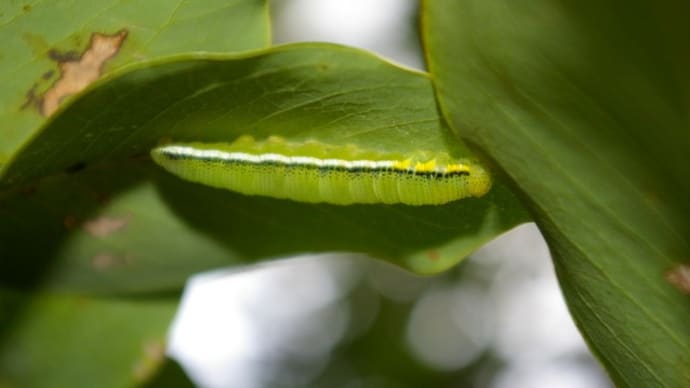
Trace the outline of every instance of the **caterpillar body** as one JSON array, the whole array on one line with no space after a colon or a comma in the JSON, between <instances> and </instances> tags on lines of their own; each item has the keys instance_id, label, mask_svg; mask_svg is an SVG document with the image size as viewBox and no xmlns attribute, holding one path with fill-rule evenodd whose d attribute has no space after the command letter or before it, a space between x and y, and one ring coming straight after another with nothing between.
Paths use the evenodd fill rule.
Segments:
<instances>
[{"instance_id":1,"label":"caterpillar body","mask_svg":"<svg viewBox=\"0 0 690 388\"><path fill-rule=\"evenodd\" d=\"M257 141L250 136L242 136L232 143L185 143L166 145L154 148L151 152L152 159L166 170L184 179L249 195L259 195L312 203L322 202L339 205L383 203L387 204L428 205L439 205L467 197L481 197L491 188L491 180L489 174L482 166L469 160L457 160L444 153L424 152L408 155L361 149L353 145L339 146L310 141L295 143L273 136L263 141Z\"/></svg>"}]
</instances>

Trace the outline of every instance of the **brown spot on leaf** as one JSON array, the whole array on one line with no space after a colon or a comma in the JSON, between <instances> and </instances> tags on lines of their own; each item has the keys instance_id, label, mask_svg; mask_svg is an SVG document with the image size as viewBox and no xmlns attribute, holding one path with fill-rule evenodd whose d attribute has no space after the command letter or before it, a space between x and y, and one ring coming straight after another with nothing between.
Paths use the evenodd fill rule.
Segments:
<instances>
[{"instance_id":1,"label":"brown spot on leaf","mask_svg":"<svg viewBox=\"0 0 690 388\"><path fill-rule=\"evenodd\" d=\"M105 270L110 268L114 266L117 261L116 256L111 254L105 253L100 253L92 257L91 263L94 268L98 270Z\"/></svg>"},{"instance_id":2,"label":"brown spot on leaf","mask_svg":"<svg viewBox=\"0 0 690 388\"><path fill-rule=\"evenodd\" d=\"M94 269L101 271L109 270L110 269L128 264L132 261L132 257L128 255L119 255L108 253L100 253L95 255L91 259L91 264Z\"/></svg>"},{"instance_id":3,"label":"brown spot on leaf","mask_svg":"<svg viewBox=\"0 0 690 388\"><path fill-rule=\"evenodd\" d=\"M21 110L25 109L30 106L33 106L40 110L42 102L42 98L38 95L36 91L38 87L38 83L34 83L30 89L26 92L25 97L26 97L25 101L20 108Z\"/></svg>"},{"instance_id":4,"label":"brown spot on leaf","mask_svg":"<svg viewBox=\"0 0 690 388\"><path fill-rule=\"evenodd\" d=\"M101 192L97 192L93 194L94 200L99 203L104 205L108 203L110 201L111 197L108 193Z\"/></svg>"},{"instance_id":5,"label":"brown spot on leaf","mask_svg":"<svg viewBox=\"0 0 690 388\"><path fill-rule=\"evenodd\" d=\"M165 358L165 341L158 339L154 340L151 340L143 344L143 355L134 363L132 372L134 379L138 382L142 382L148 380L153 374L164 360Z\"/></svg>"},{"instance_id":6,"label":"brown spot on leaf","mask_svg":"<svg viewBox=\"0 0 690 388\"><path fill-rule=\"evenodd\" d=\"M129 218L119 217L108 217L104 216L86 221L83 226L86 232L96 237L106 237L126 227L129 222Z\"/></svg>"},{"instance_id":7,"label":"brown spot on leaf","mask_svg":"<svg viewBox=\"0 0 690 388\"><path fill-rule=\"evenodd\" d=\"M81 56L79 52L75 50L72 50L64 52L59 51L55 49L50 49L48 52L48 57L53 60L57 62L72 62L79 61Z\"/></svg>"},{"instance_id":8,"label":"brown spot on leaf","mask_svg":"<svg viewBox=\"0 0 690 388\"><path fill-rule=\"evenodd\" d=\"M104 63L117 54L123 42L127 36L127 31L123 30L111 36L94 32L91 36L90 43L86 50L80 55L75 52L62 53L55 50L48 51L49 57L59 62L61 76L50 89L45 92L41 100L40 110L44 116L48 116L55 112L64 98L79 92L100 77Z\"/></svg>"},{"instance_id":9,"label":"brown spot on leaf","mask_svg":"<svg viewBox=\"0 0 690 388\"><path fill-rule=\"evenodd\" d=\"M63 224L66 229L72 229L76 227L78 223L78 218L72 215L67 215L63 220Z\"/></svg>"},{"instance_id":10,"label":"brown spot on leaf","mask_svg":"<svg viewBox=\"0 0 690 388\"><path fill-rule=\"evenodd\" d=\"M690 265L686 264L679 264L670 271L666 272L665 277L667 281L673 285L679 290L686 294L690 294Z\"/></svg>"},{"instance_id":11,"label":"brown spot on leaf","mask_svg":"<svg viewBox=\"0 0 690 388\"><path fill-rule=\"evenodd\" d=\"M25 186L20 189L21 193L26 196L31 196L38 192L38 187L34 185L27 185L29 186Z\"/></svg>"},{"instance_id":12,"label":"brown spot on leaf","mask_svg":"<svg viewBox=\"0 0 690 388\"><path fill-rule=\"evenodd\" d=\"M440 258L440 253L436 250L431 250L427 252L427 256L430 260L435 261L439 260Z\"/></svg>"}]
</instances>

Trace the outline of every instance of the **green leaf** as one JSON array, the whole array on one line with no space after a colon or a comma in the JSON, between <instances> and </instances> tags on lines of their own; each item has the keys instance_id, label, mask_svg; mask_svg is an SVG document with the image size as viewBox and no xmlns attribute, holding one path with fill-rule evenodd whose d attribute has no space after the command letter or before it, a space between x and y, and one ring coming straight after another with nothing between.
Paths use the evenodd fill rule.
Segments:
<instances>
[{"instance_id":1,"label":"green leaf","mask_svg":"<svg viewBox=\"0 0 690 388\"><path fill-rule=\"evenodd\" d=\"M109 299L97 299L81 296L37 294L29 297L2 290L0 294L0 305L2 309L0 328L5 336L0 343L0 386L35 387L117 387L132 386L149 380L165 362L165 332L177 306L177 297L127 300Z\"/></svg>"},{"instance_id":2,"label":"green leaf","mask_svg":"<svg viewBox=\"0 0 690 388\"><path fill-rule=\"evenodd\" d=\"M88 84L103 73L108 73L125 65L163 56L187 52L202 51L230 52L264 47L269 44L270 35L266 0L220 0L189 2L161 0L138 2L119 0L95 0L91 1L36 1L30 2L8 1L0 2L0 91L0 166L20 144L26 140L78 83Z\"/></svg>"},{"instance_id":3,"label":"green leaf","mask_svg":"<svg viewBox=\"0 0 690 388\"><path fill-rule=\"evenodd\" d=\"M565 297L582 332L618 386L650 387L655 386L675 387L690 386L690 299L687 284L674 270L690 259L689 193L690 117L690 5L683 1L642 2L618 1L540 1L524 2L500 1L426 1L424 8L424 34L430 68L444 114L456 132L491 158L523 195L550 246Z\"/></svg>"},{"instance_id":4,"label":"green leaf","mask_svg":"<svg viewBox=\"0 0 690 388\"><path fill-rule=\"evenodd\" d=\"M422 149L466 155L467 151L442 125L437 112L430 81L425 74L404 70L360 50L324 44L282 46L249 55L199 55L148 63L110 75L55 116L6 169L0 191L0 216L7 221L0 225L0 255L6 258L0 275L6 284L25 285L40 267L53 287L105 292L162 290L179 287L188 274L225 263L234 265L307 252L344 251L370 254L420 273L437 273L455 264L480 245L527 218L506 187L498 183L485 198L461 200L446 206L352 206L314 205L260 197L250 197L182 181L154 165L147 156L150 149L162 140L229 141L244 133L260 138L276 134L295 141L314 139L335 145L354 144L362 148L406 153ZM45 263L35 265L35 257L45 258ZM32 244L40 236L44 244Z\"/></svg>"}]
</instances>

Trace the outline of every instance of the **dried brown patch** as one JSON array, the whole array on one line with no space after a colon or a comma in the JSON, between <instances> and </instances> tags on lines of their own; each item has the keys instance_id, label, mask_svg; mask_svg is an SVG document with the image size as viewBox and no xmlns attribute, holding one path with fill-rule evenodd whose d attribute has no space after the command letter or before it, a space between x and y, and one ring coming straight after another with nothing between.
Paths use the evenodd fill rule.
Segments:
<instances>
[{"instance_id":1,"label":"dried brown patch","mask_svg":"<svg viewBox=\"0 0 690 388\"><path fill-rule=\"evenodd\" d=\"M83 226L86 232L96 237L106 237L116 232L121 230L127 226L129 222L129 218L123 217L108 217L104 216L86 221Z\"/></svg>"},{"instance_id":2,"label":"dried brown patch","mask_svg":"<svg viewBox=\"0 0 690 388\"><path fill-rule=\"evenodd\" d=\"M673 285L679 290L686 294L690 294L690 265L684 264L679 264L674 268L666 273L665 276L666 280Z\"/></svg>"},{"instance_id":3,"label":"dried brown patch","mask_svg":"<svg viewBox=\"0 0 690 388\"><path fill-rule=\"evenodd\" d=\"M113 35L108 35L97 33L91 35L90 43L86 50L80 55L74 52L61 53L55 50L49 50L48 56L59 63L61 75L55 84L43 94L40 107L41 113L45 116L49 116L57 110L61 102L67 97L79 92L100 77L104 63L116 55L127 36L127 31L123 30Z\"/></svg>"}]
</instances>

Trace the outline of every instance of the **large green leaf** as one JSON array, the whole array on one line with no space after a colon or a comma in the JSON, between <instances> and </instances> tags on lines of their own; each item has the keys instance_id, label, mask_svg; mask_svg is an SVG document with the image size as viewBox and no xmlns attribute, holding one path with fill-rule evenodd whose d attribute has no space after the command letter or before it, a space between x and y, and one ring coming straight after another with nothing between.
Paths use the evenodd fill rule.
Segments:
<instances>
[{"instance_id":1,"label":"large green leaf","mask_svg":"<svg viewBox=\"0 0 690 388\"><path fill-rule=\"evenodd\" d=\"M690 301L687 277L679 266L690 260L690 201L690 71L690 3L683 1L550 1L426 1L424 8L424 37L428 52L428 61L443 112L455 130L494 161L524 196L551 248L563 292L581 330L618 385L642 387L660 386L675 387L690 386Z\"/></svg>"},{"instance_id":2,"label":"large green leaf","mask_svg":"<svg viewBox=\"0 0 690 388\"><path fill-rule=\"evenodd\" d=\"M435 273L455 264L481 244L525 219L525 214L507 189L498 182L485 198L463 200L444 206L351 206L315 205L258 197L249 197L186 182L168 174L150 162L147 152L162 139L209 141L230 141L242 133L261 138L277 134L296 141L311 138L332 144L349 144L388 151L445 150L461 156L468 152L442 125L436 109L431 84L425 74L404 70L362 51L333 45L310 44L279 47L250 55L228 56L198 55L144 64L109 76L56 115L6 169L0 194L0 214L5 221L0 227L0 254L3 258L2 281L21 286L41 268L54 286L93 291L148 291L178 287L190 273L219 265L247 263L277 256L306 252L343 251L367 253L421 273ZM45 244L31 244L40 237Z\"/></svg>"},{"instance_id":3,"label":"large green leaf","mask_svg":"<svg viewBox=\"0 0 690 388\"><path fill-rule=\"evenodd\" d=\"M149 0L144 2L117 0L93 0L89 1L6 1L0 2L0 103L0 165L43 121L74 85L82 81L87 84L100 75L134 62L185 52L202 51L230 52L265 47L270 41L266 0L228 0L194 1ZM103 50L107 45L112 45L113 51Z\"/></svg>"},{"instance_id":4,"label":"large green leaf","mask_svg":"<svg viewBox=\"0 0 690 388\"><path fill-rule=\"evenodd\" d=\"M177 298L148 298L123 300L113 299L98 299L81 296L42 294L28 296L6 291L0 291L0 328L7 336L0 340L0 387L124 387L142 383L150 379L165 362L165 351L166 329L177 307Z\"/></svg>"}]
</instances>

